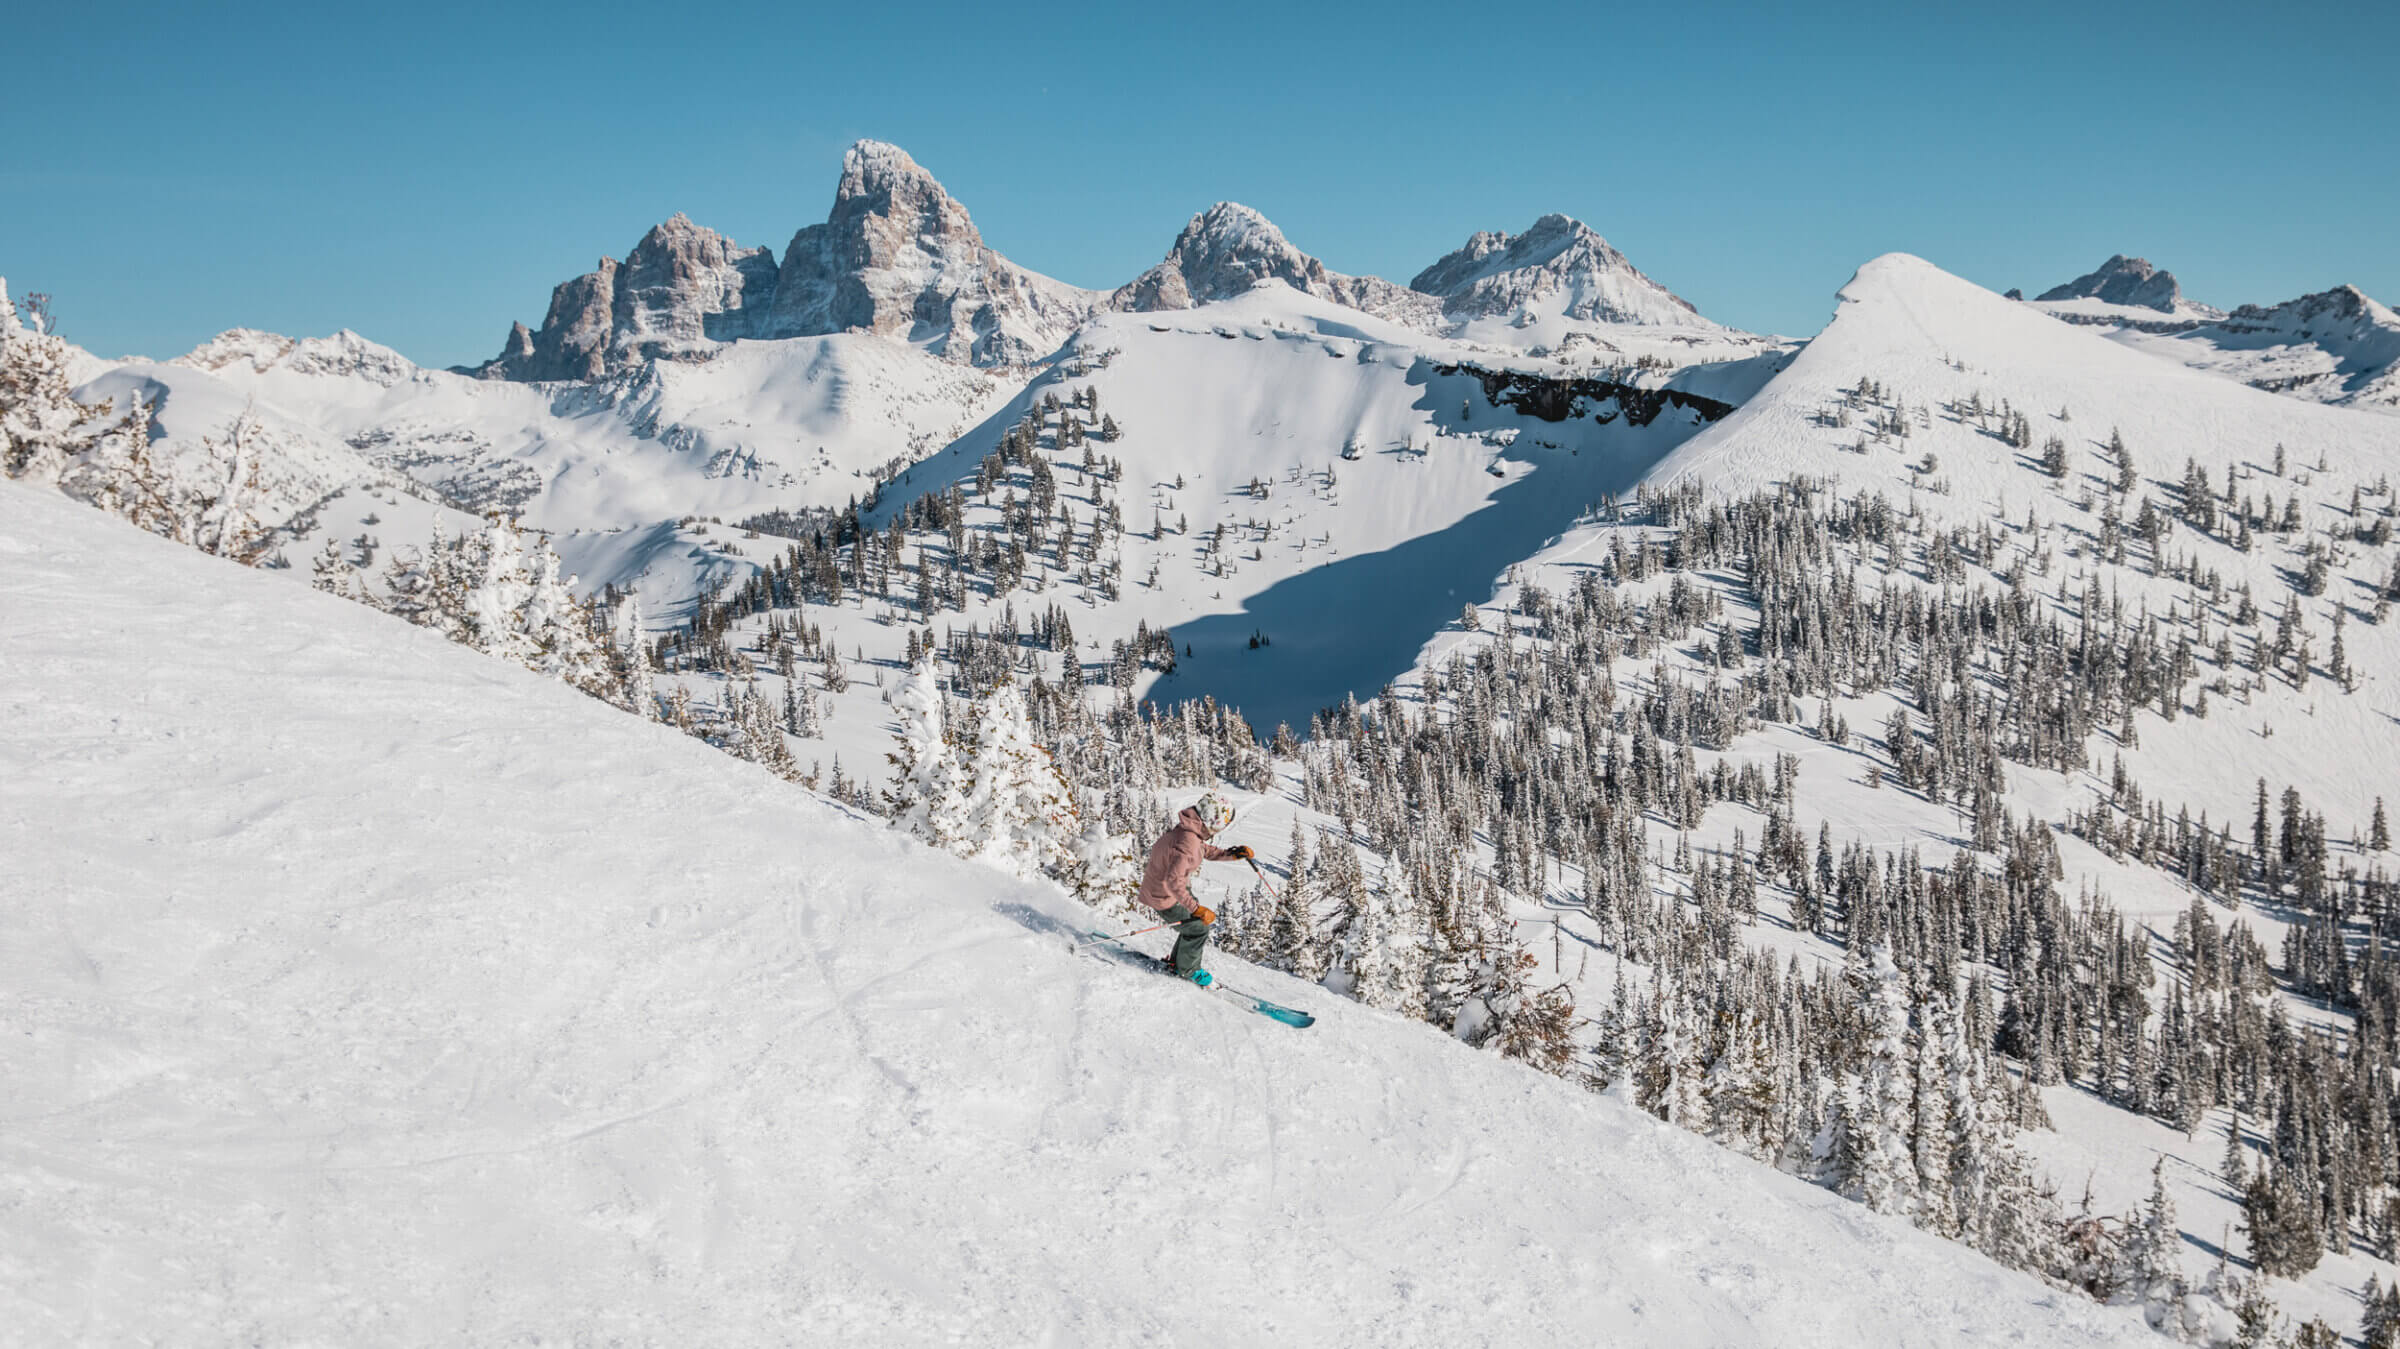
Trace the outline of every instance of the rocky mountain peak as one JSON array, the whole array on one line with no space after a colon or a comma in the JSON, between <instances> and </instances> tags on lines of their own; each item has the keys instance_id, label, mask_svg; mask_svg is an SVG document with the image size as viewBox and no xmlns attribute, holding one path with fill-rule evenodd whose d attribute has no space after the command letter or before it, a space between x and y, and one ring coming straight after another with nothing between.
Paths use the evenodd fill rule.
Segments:
<instances>
[{"instance_id":1,"label":"rocky mountain peak","mask_svg":"<svg viewBox=\"0 0 2400 1349\"><path fill-rule=\"evenodd\" d=\"M679 212L647 232L621 263L603 257L593 271L559 286L538 329L514 324L501 354L476 372L488 377L533 380L599 379L644 359L705 355L711 344L743 338L780 338L866 331L911 341L949 359L986 365L1023 362L1046 354L1097 307L1099 297L1019 268L985 246L965 207L903 149L862 139L846 151L828 219L797 231L780 264L768 247L743 248Z\"/></svg>"},{"instance_id":2,"label":"rocky mountain peak","mask_svg":"<svg viewBox=\"0 0 2400 1349\"><path fill-rule=\"evenodd\" d=\"M2155 267L2147 259L2114 255L2095 270L2036 296L2037 303L2089 298L2111 304L2155 309L2165 313L2176 313L2182 301L2180 287L2172 273Z\"/></svg>"},{"instance_id":3,"label":"rocky mountain peak","mask_svg":"<svg viewBox=\"0 0 2400 1349\"><path fill-rule=\"evenodd\" d=\"M848 149L827 222L802 228L792 240L775 283L772 310L757 335L777 338L862 330L916 343L948 359L981 365L1020 363L1046 354L1094 310L1097 297L1017 266L985 246L966 209L927 171L896 145L863 139Z\"/></svg>"},{"instance_id":4,"label":"rocky mountain peak","mask_svg":"<svg viewBox=\"0 0 2400 1349\"><path fill-rule=\"evenodd\" d=\"M627 256L617 277L612 308L612 345L631 356L657 355L667 350L748 335L751 318L772 296L777 270L773 251L764 247L740 248L731 238L697 225L680 211L648 232Z\"/></svg>"},{"instance_id":5,"label":"rocky mountain peak","mask_svg":"<svg viewBox=\"0 0 2400 1349\"><path fill-rule=\"evenodd\" d=\"M592 271L556 287L542 325L533 331L514 323L500 355L476 372L489 379L556 380L601 378L637 361L749 335L755 316L772 294L776 270L771 249L738 247L730 238L696 224L680 211L644 234L622 263L604 255Z\"/></svg>"},{"instance_id":6,"label":"rocky mountain peak","mask_svg":"<svg viewBox=\"0 0 2400 1349\"><path fill-rule=\"evenodd\" d=\"M1376 277L1352 277L1331 271L1321 261L1297 248L1260 212L1238 203L1221 201L1193 217L1180 232L1164 260L1109 297L1110 308L1140 312L1188 308L1241 295L1267 280L1279 280L1299 291L1352 308L1407 322L1427 322L1433 307L1404 288Z\"/></svg>"},{"instance_id":7,"label":"rocky mountain peak","mask_svg":"<svg viewBox=\"0 0 2400 1349\"><path fill-rule=\"evenodd\" d=\"M1332 275L1318 260L1298 250L1261 212L1235 202L1219 202L1193 217L1179 233L1163 261L1114 294L1111 307L1139 312L1187 308L1244 294L1265 279L1276 278L1305 293L1324 294Z\"/></svg>"},{"instance_id":8,"label":"rocky mountain peak","mask_svg":"<svg viewBox=\"0 0 2400 1349\"><path fill-rule=\"evenodd\" d=\"M903 195L918 193L947 197L947 193L933 175L898 145L864 138L846 149L836 191L836 205L855 198L890 198L896 193Z\"/></svg>"},{"instance_id":9,"label":"rocky mountain peak","mask_svg":"<svg viewBox=\"0 0 2400 1349\"><path fill-rule=\"evenodd\" d=\"M2309 293L2275 305L2246 304L2237 307L2225 318L2228 326L2267 324L2294 327L2327 324L2361 324L2389 329L2400 326L2400 316L2353 285L2342 284L2321 292Z\"/></svg>"},{"instance_id":10,"label":"rocky mountain peak","mask_svg":"<svg viewBox=\"0 0 2400 1349\"><path fill-rule=\"evenodd\" d=\"M1411 289L1442 299L1444 311L1453 318L1469 319L1519 313L1555 302L1566 317L1593 322L1679 326L1707 324L1691 304L1644 275L1598 233L1573 217L1552 212L1541 217L1519 235L1482 230L1412 279Z\"/></svg>"}]
</instances>

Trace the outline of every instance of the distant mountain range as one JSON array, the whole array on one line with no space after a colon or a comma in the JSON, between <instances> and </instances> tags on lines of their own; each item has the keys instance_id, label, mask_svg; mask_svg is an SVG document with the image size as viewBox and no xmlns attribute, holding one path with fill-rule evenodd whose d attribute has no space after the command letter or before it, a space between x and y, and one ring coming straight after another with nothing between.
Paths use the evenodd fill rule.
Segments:
<instances>
[{"instance_id":1,"label":"distant mountain range","mask_svg":"<svg viewBox=\"0 0 2400 1349\"><path fill-rule=\"evenodd\" d=\"M2400 315L2347 284L2272 305L2244 304L2229 312L2185 298L2174 275L2142 259L2118 254L2084 276L2041 293L2032 303L2058 319L2108 328L2113 338L2184 364L2264 389L2313 401L2400 412Z\"/></svg>"},{"instance_id":2,"label":"distant mountain range","mask_svg":"<svg viewBox=\"0 0 2400 1349\"><path fill-rule=\"evenodd\" d=\"M1403 286L1377 277L1341 275L1294 245L1263 214L1223 201L1192 217L1160 263L1113 291L1086 290L1020 267L987 245L964 206L903 149L863 140L847 150L829 218L796 233L779 262L767 247L745 248L679 214L650 230L621 261L603 257L593 271L558 285L539 328L514 325L499 356L470 372L489 378L536 381L597 379L649 358L702 355L724 341L864 332L899 338L950 361L987 367L1022 365L1051 354L1077 326L1100 313L1175 310L1232 298L1267 280L1429 333L1446 333L1478 320L1524 321L1548 305L1578 323L1726 330L1640 271L1592 229L1565 215L1545 215L1522 235L1481 231Z\"/></svg>"}]
</instances>

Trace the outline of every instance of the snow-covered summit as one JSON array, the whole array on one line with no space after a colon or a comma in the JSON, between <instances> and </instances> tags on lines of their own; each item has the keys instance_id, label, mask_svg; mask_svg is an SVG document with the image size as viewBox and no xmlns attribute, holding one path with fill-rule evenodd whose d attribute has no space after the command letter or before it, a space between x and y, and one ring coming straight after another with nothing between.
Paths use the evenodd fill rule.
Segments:
<instances>
[{"instance_id":1,"label":"snow-covered summit","mask_svg":"<svg viewBox=\"0 0 2400 1349\"><path fill-rule=\"evenodd\" d=\"M2263 325L2299 330L2304 336L2357 330L2361 324L2374 329L2400 328L2400 315L2353 286L2346 284L2271 306L2244 304L2226 316L2226 326Z\"/></svg>"},{"instance_id":2,"label":"snow-covered summit","mask_svg":"<svg viewBox=\"0 0 2400 1349\"><path fill-rule=\"evenodd\" d=\"M2039 437L2059 436L2076 456L2090 455L2117 430L2155 472L2173 471L2187 455L2218 474L2288 443L2321 452L2336 475L2360 476L2400 455L2400 428L2387 419L2310 406L2144 355L2113 335L2055 320L2038 306L2013 302L1910 254L1892 253L1864 264L1841 291L1833 319L1756 397L1679 448L1653 471L1654 482L1695 479L1730 494L1764 488L1803 474L1822 481L1878 485L1936 515L1974 517L2052 481L2032 467L2034 450L2008 445L1989 427L1951 409L1972 396L1994 409L2004 401L2032 413ZM1886 410L1849 412L1862 379L1885 388ZM1905 433L1882 439L1877 421L1903 421Z\"/></svg>"},{"instance_id":3,"label":"snow-covered summit","mask_svg":"<svg viewBox=\"0 0 2400 1349\"><path fill-rule=\"evenodd\" d=\"M1543 216L1521 235L1483 230L1419 274L1410 282L1411 289L1442 298L1445 313L1457 318L1471 319L1523 312L1537 304L1553 303L1568 318L1602 323L1713 327L1692 305L1642 273L1600 235L1573 217L1555 213Z\"/></svg>"},{"instance_id":4,"label":"snow-covered summit","mask_svg":"<svg viewBox=\"0 0 2400 1349\"><path fill-rule=\"evenodd\" d=\"M2244 305L2190 335L2193 340L2213 347L2226 358L2247 358L2240 373L2254 386L2318 401L2384 411L2400 411L2400 314L2347 284L2270 306Z\"/></svg>"},{"instance_id":5,"label":"snow-covered summit","mask_svg":"<svg viewBox=\"0 0 2400 1349\"><path fill-rule=\"evenodd\" d=\"M1280 230L1258 211L1235 202L1219 202L1190 219L1162 262L1115 292L1108 302L1112 309L1140 312L1182 309L1238 297L1267 280L1279 280L1297 291L1392 320L1429 328L1439 310L1425 298L1382 278L1339 274L1292 244Z\"/></svg>"},{"instance_id":6,"label":"snow-covered summit","mask_svg":"<svg viewBox=\"0 0 2400 1349\"><path fill-rule=\"evenodd\" d=\"M327 337L295 339L264 331L238 328L227 330L167 363L219 374L236 368L258 374L280 367L303 375L354 376L387 388L420 374L422 369L394 350L344 328Z\"/></svg>"}]
</instances>

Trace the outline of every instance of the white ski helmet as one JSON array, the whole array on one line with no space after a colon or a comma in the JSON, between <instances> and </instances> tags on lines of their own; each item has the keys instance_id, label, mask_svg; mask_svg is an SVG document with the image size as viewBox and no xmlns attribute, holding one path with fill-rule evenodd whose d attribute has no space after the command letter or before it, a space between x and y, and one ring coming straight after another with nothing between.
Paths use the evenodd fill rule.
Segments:
<instances>
[{"instance_id":1,"label":"white ski helmet","mask_svg":"<svg viewBox=\"0 0 2400 1349\"><path fill-rule=\"evenodd\" d=\"M1231 803L1214 790L1206 793L1196 802L1194 807L1204 828L1212 835L1221 831L1234 823L1235 811Z\"/></svg>"}]
</instances>

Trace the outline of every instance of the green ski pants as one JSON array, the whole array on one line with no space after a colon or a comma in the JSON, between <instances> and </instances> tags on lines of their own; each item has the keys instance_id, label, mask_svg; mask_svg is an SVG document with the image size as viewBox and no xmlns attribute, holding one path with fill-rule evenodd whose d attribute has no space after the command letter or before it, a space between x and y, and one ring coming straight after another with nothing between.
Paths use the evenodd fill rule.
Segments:
<instances>
[{"instance_id":1,"label":"green ski pants","mask_svg":"<svg viewBox=\"0 0 2400 1349\"><path fill-rule=\"evenodd\" d=\"M1159 912L1161 919L1177 925L1177 938L1173 951L1173 961L1176 975L1187 976L1201 967L1201 957L1208 938L1209 924L1199 921L1191 906L1180 904Z\"/></svg>"}]
</instances>

